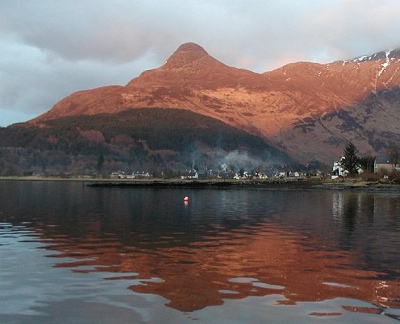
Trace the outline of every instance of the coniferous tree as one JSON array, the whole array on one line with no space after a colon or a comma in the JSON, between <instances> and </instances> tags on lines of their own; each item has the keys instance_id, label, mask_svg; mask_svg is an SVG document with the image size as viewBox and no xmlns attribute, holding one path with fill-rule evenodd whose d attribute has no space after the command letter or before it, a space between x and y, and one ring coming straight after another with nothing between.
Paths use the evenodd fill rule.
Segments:
<instances>
[{"instance_id":1,"label":"coniferous tree","mask_svg":"<svg viewBox=\"0 0 400 324\"><path fill-rule=\"evenodd\" d=\"M358 175L359 163L359 159L356 154L356 148L353 143L349 142L346 146L344 150L344 155L342 161L342 168L348 172L350 176L354 176Z\"/></svg>"}]
</instances>

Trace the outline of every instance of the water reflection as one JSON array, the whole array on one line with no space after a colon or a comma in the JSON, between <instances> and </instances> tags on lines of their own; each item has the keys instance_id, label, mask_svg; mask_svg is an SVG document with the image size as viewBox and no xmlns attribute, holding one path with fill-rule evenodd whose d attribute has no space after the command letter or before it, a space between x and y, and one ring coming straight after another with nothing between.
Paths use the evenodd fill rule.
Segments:
<instances>
[{"instance_id":1,"label":"water reflection","mask_svg":"<svg viewBox=\"0 0 400 324\"><path fill-rule=\"evenodd\" d=\"M105 279L112 280L123 279L134 279L136 283L128 287L136 292L157 294L170 300L168 306L185 311L191 311L212 305L222 304L225 298L243 298L249 296L261 296L269 294L282 294L281 304L291 304L301 301L318 301L342 296L369 301L383 307L400 307L399 301L393 295L397 294L399 286L397 282L378 280L379 273L369 270L351 269L351 254L341 251L320 251L304 247L301 243L304 238L296 234L280 230L269 223L230 232L221 229L218 236L202 236L197 240L184 245L178 244L174 247L166 247L179 237L179 233L158 237L151 245L159 243L161 247L148 249L144 244L123 244L113 235L106 237L86 236L80 242L75 242L66 237L53 238L53 243L45 249L56 250L56 254L48 255L61 260L55 263L55 267L70 267L77 273L105 272ZM42 239L48 239L48 233L42 231Z\"/></svg>"},{"instance_id":2,"label":"water reflection","mask_svg":"<svg viewBox=\"0 0 400 324\"><path fill-rule=\"evenodd\" d=\"M319 301L342 297L366 301L377 306L371 311L380 312L384 307L400 308L399 259L398 217L400 209L399 197L395 195L372 195L363 193L272 191L255 190L213 191L148 190L90 189L76 185L68 189L61 185L51 188L44 184L30 186L21 197L1 200L2 206L12 218L13 225L28 219L31 223L24 225L26 229L35 233L38 241L46 243L41 249L49 250L47 257L54 259L54 268L69 268L78 275L101 273L106 281L126 281L128 288L135 292L160 295L170 301L166 305L181 311L193 311L209 306L223 304L225 299L239 299L252 296L281 295L278 304L291 305L306 301ZM186 206L181 198L190 194L190 201Z\"/></svg>"}]
</instances>

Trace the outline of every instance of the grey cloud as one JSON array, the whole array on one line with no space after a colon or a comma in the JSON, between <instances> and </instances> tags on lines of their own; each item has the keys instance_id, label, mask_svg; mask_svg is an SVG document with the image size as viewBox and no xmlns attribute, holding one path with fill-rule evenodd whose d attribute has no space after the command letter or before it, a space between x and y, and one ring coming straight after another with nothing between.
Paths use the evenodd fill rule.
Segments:
<instances>
[{"instance_id":1,"label":"grey cloud","mask_svg":"<svg viewBox=\"0 0 400 324\"><path fill-rule=\"evenodd\" d=\"M144 70L158 67L183 43L191 41L203 46L212 56L228 65L249 69L256 72L264 72L294 61L311 61L324 63L353 57L399 46L398 31L400 27L400 2L396 0L306 0L302 1L214 0L190 1L177 0L165 1L116 0L111 2L104 0L58 0L14 0L0 2L0 46L5 49L0 52L0 110L28 113L34 115L44 112L64 96L74 91L109 84L124 84ZM10 123L1 117L0 126Z\"/></svg>"},{"instance_id":2,"label":"grey cloud","mask_svg":"<svg viewBox=\"0 0 400 324\"><path fill-rule=\"evenodd\" d=\"M0 62L0 109L5 112L0 116L13 116L18 117L22 114L26 114L26 119L31 119L52 107L57 101L75 91L113 84L124 84L141 72L143 68L147 69L154 67L155 61L150 57L145 57L136 61L120 64L104 64L100 62L87 60L69 61L57 56L51 55L34 47L11 41L7 42L0 42L0 46L7 49L2 54ZM0 125L7 125L1 118ZM19 120L11 120L15 122Z\"/></svg>"}]
</instances>

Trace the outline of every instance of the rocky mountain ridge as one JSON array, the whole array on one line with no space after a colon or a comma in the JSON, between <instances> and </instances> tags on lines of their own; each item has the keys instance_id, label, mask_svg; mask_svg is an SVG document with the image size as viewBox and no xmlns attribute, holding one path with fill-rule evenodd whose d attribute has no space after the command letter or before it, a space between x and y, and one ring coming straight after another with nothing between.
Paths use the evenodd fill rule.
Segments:
<instances>
[{"instance_id":1,"label":"rocky mountain ridge","mask_svg":"<svg viewBox=\"0 0 400 324\"><path fill-rule=\"evenodd\" d=\"M132 108L179 108L217 119L254 135L261 137L268 143L285 152L298 161L305 164L314 160L330 163L341 155L347 142L352 140L361 154L376 155L385 151L387 144L400 140L400 50L380 52L370 56L361 57L347 61L338 61L326 64L304 62L292 63L272 71L259 73L227 66L211 56L198 44L188 43L180 46L175 52L161 67L144 72L124 86L110 86L76 92L66 97L56 104L47 112L28 122L27 125L43 126L45 121L73 115L93 115L101 113L115 113Z\"/></svg>"}]
</instances>

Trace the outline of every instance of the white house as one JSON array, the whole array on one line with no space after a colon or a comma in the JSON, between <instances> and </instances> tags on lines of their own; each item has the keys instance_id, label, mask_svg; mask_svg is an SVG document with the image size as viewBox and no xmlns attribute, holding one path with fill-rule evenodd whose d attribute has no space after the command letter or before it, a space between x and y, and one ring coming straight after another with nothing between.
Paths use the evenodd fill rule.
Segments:
<instances>
[{"instance_id":1,"label":"white house","mask_svg":"<svg viewBox=\"0 0 400 324\"><path fill-rule=\"evenodd\" d=\"M185 171L185 173L181 175L181 179L197 179L199 178L198 173L196 170L191 170L189 171Z\"/></svg>"},{"instance_id":2,"label":"white house","mask_svg":"<svg viewBox=\"0 0 400 324\"><path fill-rule=\"evenodd\" d=\"M335 161L333 164L332 173L331 178L333 179L337 179L335 178L346 176L348 172L347 171L343 169L341 161L342 161L343 157L342 157L340 161Z\"/></svg>"}]
</instances>

